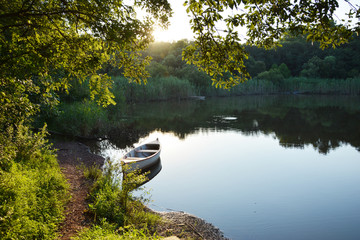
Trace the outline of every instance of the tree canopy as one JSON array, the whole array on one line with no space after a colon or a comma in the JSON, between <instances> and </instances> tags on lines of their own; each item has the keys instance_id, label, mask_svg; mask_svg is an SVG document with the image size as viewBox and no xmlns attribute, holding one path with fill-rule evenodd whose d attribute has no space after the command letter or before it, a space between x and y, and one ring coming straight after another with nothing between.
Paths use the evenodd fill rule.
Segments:
<instances>
[{"instance_id":1,"label":"tree canopy","mask_svg":"<svg viewBox=\"0 0 360 240\"><path fill-rule=\"evenodd\" d=\"M105 74L101 74L99 70L106 64L111 64L122 69L123 74L131 81L139 82L146 81L147 74L145 67L151 59L142 57L141 53L152 40L151 32L154 22L166 26L171 15L170 5L165 0L129 1L113 0L45 0L15 0L11 1L0 0L0 93L1 114L15 112L28 112L24 106L22 110L12 105L23 106L28 105L28 101L15 103L21 99L31 99L31 103L56 101L55 91L66 90L70 87L69 81L74 78L81 82L90 77L90 87L92 98L97 100L99 104L107 105L114 103L112 94L110 90L112 83L110 77ZM143 9L148 14L142 19L136 16L137 9ZM11 95L24 96L15 101Z\"/></svg>"},{"instance_id":2,"label":"tree canopy","mask_svg":"<svg viewBox=\"0 0 360 240\"><path fill-rule=\"evenodd\" d=\"M192 16L191 23L192 29L196 36L195 42L185 50L184 57L188 62L196 65L200 69L207 72L212 78L214 84L221 87L228 88L246 80L249 76L244 64L247 54L240 40L244 40L245 45L253 45L267 49L279 46L279 41L289 34L296 35L301 34L306 35L308 41L319 42L321 49L330 46L335 47L348 41L354 33L359 34L360 30L360 8L358 4L354 5L350 0L343 1L351 8L344 19L338 19L334 11L339 8L339 0L319 0L313 1L305 0L189 0L185 2L188 13ZM241 39L238 30L244 26L247 30L247 39ZM335 20L340 20L340 24L335 24ZM226 73L230 73L232 77L226 77Z\"/></svg>"},{"instance_id":3,"label":"tree canopy","mask_svg":"<svg viewBox=\"0 0 360 240\"><path fill-rule=\"evenodd\" d=\"M120 69L123 75L131 81L145 83L148 76L145 66L149 64L150 58L142 55L143 51L153 39L151 35L154 22L166 27L172 14L171 7L167 0L126 1L114 0L0 0L0 104L1 122L18 119L25 119L39 107L35 103L49 103L58 101L56 91L67 91L71 86L70 82L73 78L80 82L90 78L89 83L91 98L103 105L114 104L113 95L111 91L112 79L101 70L110 64ZM193 64L209 75L216 86L228 88L246 80L249 75L244 63L248 56L245 45L254 45L265 48L271 48L279 45L280 40L290 34L306 34L308 41L319 41L321 47L334 46L347 42L354 33L359 33L359 6L344 0L351 7L347 16L340 24L334 24L334 14L339 5L337 0L319 0L315 1L297 0L189 0L185 2L188 14L192 16L191 25L196 37L195 41L184 50L183 57L187 63ZM247 39L241 39L238 32L240 27L247 28ZM177 64L173 56L169 56L167 64ZM144 17L136 15L139 8L145 13ZM11 114L12 118L3 117Z\"/></svg>"}]
</instances>

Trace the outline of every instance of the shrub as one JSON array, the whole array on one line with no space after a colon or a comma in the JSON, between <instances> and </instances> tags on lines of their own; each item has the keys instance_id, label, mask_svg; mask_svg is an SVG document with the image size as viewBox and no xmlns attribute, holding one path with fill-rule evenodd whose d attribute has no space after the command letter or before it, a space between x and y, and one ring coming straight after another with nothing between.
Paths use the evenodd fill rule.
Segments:
<instances>
[{"instance_id":1,"label":"shrub","mask_svg":"<svg viewBox=\"0 0 360 240\"><path fill-rule=\"evenodd\" d=\"M284 79L284 77L280 70L277 68L273 68L268 71L263 72L257 75L257 78L262 80L266 80L270 81L276 85L279 85Z\"/></svg>"},{"instance_id":2,"label":"shrub","mask_svg":"<svg viewBox=\"0 0 360 240\"><path fill-rule=\"evenodd\" d=\"M180 79L176 77L171 76L169 77L154 77L149 79L147 85L141 85L130 83L124 78L114 78L115 89L114 90L116 96L115 101L117 102L119 101L122 103L124 96L127 102L137 102L159 100L163 100L185 98L194 94L194 86L192 86L188 80Z\"/></svg>"},{"instance_id":3,"label":"shrub","mask_svg":"<svg viewBox=\"0 0 360 240\"><path fill-rule=\"evenodd\" d=\"M126 167L120 172L120 165L113 164L109 163L104 173L96 182L93 189L90 194L91 202L89 205L90 212L94 214L94 219L100 225L87 232L80 235L81 239L88 239L87 237L99 231L101 233L113 235L115 228L130 226L136 226L136 228L147 232L160 221L160 217L144 210L144 206L140 201L133 199L131 192L139 187L146 179L146 174L140 174L140 171L136 171L128 172ZM104 222L111 224L110 233L108 228L103 229L102 227ZM127 173L126 174L120 173L122 171ZM143 233L134 231L137 234ZM121 175L124 176L121 181ZM149 236L148 232L145 236Z\"/></svg>"},{"instance_id":4,"label":"shrub","mask_svg":"<svg viewBox=\"0 0 360 240\"><path fill-rule=\"evenodd\" d=\"M90 229L87 229L81 232L78 236L73 238L75 240L100 240L104 239L111 240L125 240L129 239L144 240L156 240L162 238L155 235L150 234L146 229L139 229L132 227L126 227L116 228L116 226L107 222L103 220L101 224L97 225Z\"/></svg>"},{"instance_id":5,"label":"shrub","mask_svg":"<svg viewBox=\"0 0 360 240\"><path fill-rule=\"evenodd\" d=\"M60 112L58 116L52 120L49 124L49 129L57 131L67 134L87 137L92 136L99 136L105 133L107 123L107 119L108 119L106 110L92 101L85 100L81 102L65 103L61 104L59 108Z\"/></svg>"},{"instance_id":6,"label":"shrub","mask_svg":"<svg viewBox=\"0 0 360 240\"><path fill-rule=\"evenodd\" d=\"M12 129L8 129L8 135L0 135L0 163L6 163L1 165L0 172L0 239L52 239L56 237L57 226L63 219L63 211L65 203L69 199L68 186L61 172L54 154L49 148L49 145L45 139L45 127L41 132L34 134L26 127L20 124L16 130Z\"/></svg>"},{"instance_id":7,"label":"shrub","mask_svg":"<svg viewBox=\"0 0 360 240\"><path fill-rule=\"evenodd\" d=\"M99 167L95 164L89 167L84 167L84 175L85 177L94 181L95 181L100 178L101 178L102 174L101 169L100 171Z\"/></svg>"}]
</instances>

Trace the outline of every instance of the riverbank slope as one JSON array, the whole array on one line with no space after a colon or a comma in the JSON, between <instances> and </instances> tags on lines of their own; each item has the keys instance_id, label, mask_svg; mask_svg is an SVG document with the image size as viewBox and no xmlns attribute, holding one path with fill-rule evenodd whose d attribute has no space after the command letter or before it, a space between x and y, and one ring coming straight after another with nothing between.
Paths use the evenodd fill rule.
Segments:
<instances>
[{"instance_id":1,"label":"riverbank slope","mask_svg":"<svg viewBox=\"0 0 360 240\"><path fill-rule=\"evenodd\" d=\"M84 177L83 170L83 166L88 167L95 165L101 167L104 161L102 157L91 153L89 148L84 144L74 141L56 141L53 146L57 151L58 160L63 173L67 179L70 185L70 192L72 197L66 208L66 218L60 229L59 234L61 235L60 239L67 240L76 235L78 231L89 228L93 225L92 219L87 214L88 203L87 199L92 183L92 182ZM226 239L220 230L204 220L190 214L182 212L155 212L150 209L149 210L161 216L164 221L162 224L158 225L156 230L158 235L165 237L172 235L179 237L181 239L210 239L219 240Z\"/></svg>"}]
</instances>

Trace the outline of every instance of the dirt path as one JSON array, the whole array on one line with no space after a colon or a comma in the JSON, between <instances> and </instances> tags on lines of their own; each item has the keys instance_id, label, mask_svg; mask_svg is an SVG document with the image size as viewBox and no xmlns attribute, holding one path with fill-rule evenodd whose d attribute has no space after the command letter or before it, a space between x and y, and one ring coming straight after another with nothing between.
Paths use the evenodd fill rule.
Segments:
<instances>
[{"instance_id":1,"label":"dirt path","mask_svg":"<svg viewBox=\"0 0 360 240\"><path fill-rule=\"evenodd\" d=\"M83 144L76 142L58 142L53 146L57 150L58 160L63 173L67 179L70 186L71 199L66 208L65 212L66 216L64 222L61 226L60 231L60 239L64 240L68 240L78 232L84 228L90 227L91 223L91 219L86 216L85 212L87 208L87 198L92 182L86 179L83 174L82 166L91 166L94 164L101 166L105 160L101 157L90 153L88 147Z\"/></svg>"}]
</instances>

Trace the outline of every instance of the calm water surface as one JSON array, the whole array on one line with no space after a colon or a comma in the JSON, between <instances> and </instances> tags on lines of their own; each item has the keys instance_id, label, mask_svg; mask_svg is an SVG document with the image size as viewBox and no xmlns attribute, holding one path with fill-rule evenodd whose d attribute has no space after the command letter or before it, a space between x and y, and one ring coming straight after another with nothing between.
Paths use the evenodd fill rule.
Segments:
<instances>
[{"instance_id":1,"label":"calm water surface","mask_svg":"<svg viewBox=\"0 0 360 240\"><path fill-rule=\"evenodd\" d=\"M133 134L127 137L115 138L99 143L101 154L117 159L133 145L152 140L158 137L162 144L161 163L163 168L158 175L146 184L147 189L151 189L151 208L162 211L184 211L200 217L220 228L226 236L232 239L284 240L295 239L360 239L360 137L360 98L340 97L279 96L268 97L247 97L216 99L184 102L141 104L130 106L121 113L127 121L131 122L129 128Z\"/></svg>"}]
</instances>

